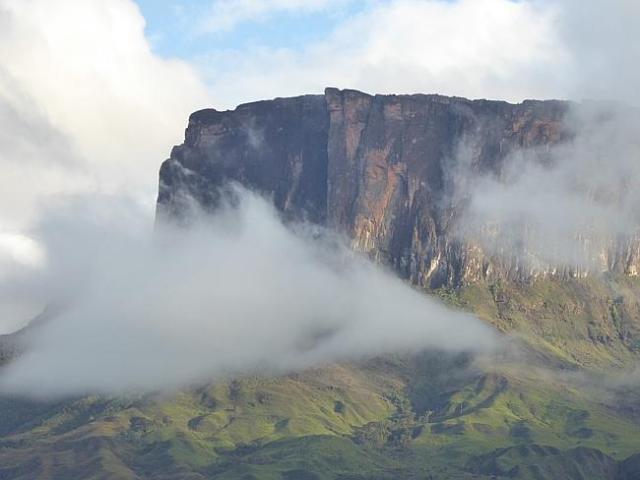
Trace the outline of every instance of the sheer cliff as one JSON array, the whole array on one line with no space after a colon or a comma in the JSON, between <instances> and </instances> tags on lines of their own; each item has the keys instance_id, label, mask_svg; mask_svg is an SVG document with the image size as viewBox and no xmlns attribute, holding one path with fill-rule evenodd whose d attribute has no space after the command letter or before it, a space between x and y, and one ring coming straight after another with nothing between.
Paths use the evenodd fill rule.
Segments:
<instances>
[{"instance_id":1,"label":"sheer cliff","mask_svg":"<svg viewBox=\"0 0 640 480\"><path fill-rule=\"evenodd\" d=\"M493 356L449 355L437 350L408 355L402 352L273 377L250 375L194 385L179 391L121 396L91 395L54 400L23 398L0 391L0 479L22 480L67 478L272 480L513 479L637 480L640 469L640 392L635 367L640 357L640 279L634 276L638 255L635 240L624 237L605 239L598 269L619 273L584 276L585 270L524 262L510 244L506 254L482 247L460 227L472 220L469 193L483 177L502 177L513 165L515 151L535 152L527 161L548 162L547 152L572 140L566 119L571 103L528 101L518 105L429 95L371 96L357 91L328 89L325 94L257 102L226 112L203 110L191 115L184 144L175 147L160 171L158 221L187 221L193 206L214 210L229 193L228 182L237 182L270 197L285 219L303 220L339 230L360 250L389 265L410 282L431 288L454 286L432 292L452 306L468 310L503 332L510 332L509 348ZM22 332L0 337L0 371L30 347L25 335L41 321L56 321L51 310ZM248 349L241 337L233 348ZM581 238L589 246L594 237Z\"/></svg>"},{"instance_id":2,"label":"sheer cliff","mask_svg":"<svg viewBox=\"0 0 640 480\"><path fill-rule=\"evenodd\" d=\"M548 265L532 256L525 245L515 253L502 246L488 251L462 231L467 200L466 188L483 175L500 176L518 150L536 152L535 161L545 162L545 151L571 138L564 121L571 104L559 101L526 101L520 104L429 95L369 95L358 91L327 89L324 95L311 95L245 104L232 111L201 110L190 116L184 144L174 148L169 159L161 167L158 212L160 218L184 216L192 200L210 209L218 203L221 189L231 180L272 197L276 206L286 217L301 218L333 227L351 237L354 247L387 264L412 283L433 288L458 285L485 278L523 281L538 276L580 277L593 268L635 274L640 258L640 246L635 239L611 237L599 242L592 255L596 260L593 265ZM592 248L596 241L585 237L582 242Z\"/></svg>"}]
</instances>

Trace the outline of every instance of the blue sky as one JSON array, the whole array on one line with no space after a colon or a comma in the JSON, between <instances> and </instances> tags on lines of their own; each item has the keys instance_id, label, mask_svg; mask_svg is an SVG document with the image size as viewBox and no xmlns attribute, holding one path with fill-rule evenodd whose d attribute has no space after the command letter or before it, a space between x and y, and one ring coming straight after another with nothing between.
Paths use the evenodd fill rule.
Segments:
<instances>
[{"instance_id":1,"label":"blue sky","mask_svg":"<svg viewBox=\"0 0 640 480\"><path fill-rule=\"evenodd\" d=\"M344 20L367 9L371 2L364 0L357 1L348 0L341 4L328 2L328 6L312 10L298 9L277 9L238 23L228 30L207 32L201 27L207 17L212 15L213 8L216 4L216 0L194 0L190 1L160 0L135 0L146 20L146 34L156 53L162 56L190 59L204 55L214 50L242 50L254 47L276 49L301 50L311 43L319 42L328 35Z\"/></svg>"}]
</instances>

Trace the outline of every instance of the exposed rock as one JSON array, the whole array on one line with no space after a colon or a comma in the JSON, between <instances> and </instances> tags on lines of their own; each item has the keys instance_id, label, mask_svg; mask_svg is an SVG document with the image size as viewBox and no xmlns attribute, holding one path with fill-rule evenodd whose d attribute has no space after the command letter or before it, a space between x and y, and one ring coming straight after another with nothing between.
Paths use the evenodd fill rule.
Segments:
<instances>
[{"instance_id":1,"label":"exposed rock","mask_svg":"<svg viewBox=\"0 0 640 480\"><path fill-rule=\"evenodd\" d=\"M232 180L272 197L277 208L288 214L307 217L312 222L324 222L326 217L327 151L328 120L323 96L305 96L260 102L239 106L235 111L221 112L211 109L196 112L190 116L184 145L174 147L170 159L163 163L160 174L158 215L179 216L188 208L191 198L205 207L215 206L219 200L219 189Z\"/></svg>"},{"instance_id":2,"label":"exposed rock","mask_svg":"<svg viewBox=\"0 0 640 480\"><path fill-rule=\"evenodd\" d=\"M323 95L310 95L241 105L233 111L202 110L191 115L183 145L176 147L161 168L158 213L160 219L183 217L192 199L207 209L218 205L221 187L233 180L273 198L275 204L288 218L303 218L335 228L351 237L354 247L391 266L403 277L427 287L451 286L488 277L525 281L536 275L583 276L588 269L571 265L560 269L524 261L520 255L488 255L479 245L456 235L456 225L466 204L457 181L461 168L467 180L491 172L499 175L510 152L522 148L542 150L568 138L562 122L570 104L559 101L526 101L520 104L429 95L369 95L359 91L328 88ZM599 257L602 268L636 274L640 259L640 244L636 240L622 239L607 243ZM461 146L469 153L463 166L456 160Z\"/></svg>"}]
</instances>

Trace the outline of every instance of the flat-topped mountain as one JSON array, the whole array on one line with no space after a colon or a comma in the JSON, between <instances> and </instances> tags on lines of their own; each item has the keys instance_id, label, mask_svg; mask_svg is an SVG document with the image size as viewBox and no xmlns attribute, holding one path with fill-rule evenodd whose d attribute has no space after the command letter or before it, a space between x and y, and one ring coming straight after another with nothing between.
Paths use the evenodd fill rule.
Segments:
<instances>
[{"instance_id":1,"label":"flat-topped mountain","mask_svg":"<svg viewBox=\"0 0 640 480\"><path fill-rule=\"evenodd\" d=\"M25 398L0 392L0 479L15 480L74 478L146 480L157 479L273 480L564 479L634 480L640 477L640 394L636 366L640 357L640 278L634 275L639 261L637 242L633 236L581 237L582 245L596 245L597 261L589 267L607 274L586 276L583 268L523 261L533 250L524 242L519 249L489 249L462 228L477 219L470 208L472 194L486 177L503 178L522 159L545 166L550 152L571 144L575 134L568 119L575 104L557 101L528 101L518 104L427 95L370 95L350 90L329 89L323 94L250 103L227 113L209 109L191 114L184 144L175 148L159 173L158 221L187 220L194 203L215 210L233 181L271 198L284 219L308 221L343 232L355 248L393 267L398 274L454 308L467 310L510 337L509 348L494 355L451 354L430 350L414 354L400 352L273 377L247 375L157 394L89 395L53 400ZM19 333L0 337L0 376L20 355L29 354L29 333L42 321L56 321L55 310ZM239 339L233 348L251 348ZM620 150L605 149L608 158ZM599 173L606 177L608 164Z\"/></svg>"},{"instance_id":2,"label":"flat-topped mountain","mask_svg":"<svg viewBox=\"0 0 640 480\"><path fill-rule=\"evenodd\" d=\"M453 286L481 279L527 280L537 275L581 276L586 268L571 264L556 266L521 261L529 253L523 245L521 255L496 255L458 232L464 220L467 199L465 189L477 179L487 175L500 176L512 160L514 151L536 151L536 161L544 162L544 152L572 137L563 120L572 104L560 101L525 101L519 104L433 95L369 95L362 92L329 88L325 93L244 104L231 111L201 110L191 115L183 145L175 147L161 169L158 211L160 218L179 217L187 211L189 197L208 208L217 205L220 188L232 180L273 198L276 207L288 217L301 218L334 228L351 238L354 247L389 265L414 284L430 287ZM593 254L596 270L636 273L640 260L638 239L611 239L598 245Z\"/></svg>"}]
</instances>

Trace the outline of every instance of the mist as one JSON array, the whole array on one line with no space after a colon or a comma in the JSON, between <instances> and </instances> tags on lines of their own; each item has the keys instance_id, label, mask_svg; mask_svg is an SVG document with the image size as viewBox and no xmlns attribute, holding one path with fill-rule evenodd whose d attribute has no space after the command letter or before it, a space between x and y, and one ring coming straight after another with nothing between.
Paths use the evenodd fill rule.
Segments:
<instances>
[{"instance_id":1,"label":"mist","mask_svg":"<svg viewBox=\"0 0 640 480\"><path fill-rule=\"evenodd\" d=\"M244 191L214 216L199 214L190 228L154 228L152 212L157 164L180 133L188 113L203 106L234 106L241 101L322 90L328 84L380 92L431 92L519 101L525 98L612 98L638 105L637 2L534 1L384 2L337 25L327 36L298 49L249 48L229 52L216 50L192 62L158 56L145 36L143 17L133 2L8 2L0 0L3 69L0 78L0 168L0 329L8 332L48 306L42 322L28 331L26 352L0 371L0 390L46 397L91 392L116 393L176 388L195 382L251 372L276 373L390 352L436 347L453 351L490 349L497 340L491 328L467 314L452 311L349 250L338 235L307 224L284 225L268 200ZM455 157L455 201L467 205L458 223L458 235L493 255L517 259L533 270L570 269L577 272L609 270L612 260L637 250L640 121L637 110L617 105L586 102L572 107L565 121L566 141L554 147L513 151L500 174L479 175L473 169L473 138ZM39 253L14 254L33 244ZM497 12L478 23L478 14Z\"/></svg>"},{"instance_id":2,"label":"mist","mask_svg":"<svg viewBox=\"0 0 640 480\"><path fill-rule=\"evenodd\" d=\"M457 201L468 205L458 223L458 233L463 239L480 244L488 253L505 258L514 258L531 271L555 271L563 268L576 275L611 270L635 274L627 264L617 264L622 256L628 262L637 246L640 221L640 192L636 186L640 176L640 111L632 107L605 102L585 102L570 105L563 121L565 139L556 145L519 149L506 156L499 172L479 175L473 171L473 138L461 145L454 160Z\"/></svg>"},{"instance_id":3,"label":"mist","mask_svg":"<svg viewBox=\"0 0 640 480\"><path fill-rule=\"evenodd\" d=\"M415 351L433 346L450 352L490 350L498 338L491 328L472 316L450 310L349 250L338 236L313 225L282 223L270 202L245 190L235 189L234 200L212 215L198 215L188 228L168 226L154 230L146 211L121 198L73 198L51 208L33 234L47 255L42 269L9 280L14 293L21 288L24 297L36 299L60 312L34 326L28 333L26 351L0 372L1 391L40 396L54 396L95 392L116 394L178 388L195 382L248 373L278 374L341 360L351 360L390 352Z\"/></svg>"}]
</instances>

